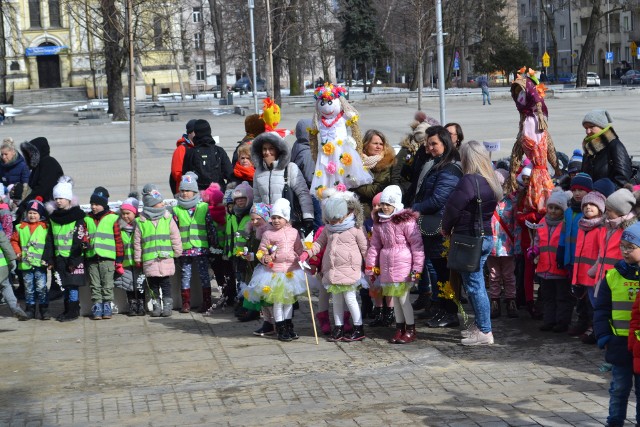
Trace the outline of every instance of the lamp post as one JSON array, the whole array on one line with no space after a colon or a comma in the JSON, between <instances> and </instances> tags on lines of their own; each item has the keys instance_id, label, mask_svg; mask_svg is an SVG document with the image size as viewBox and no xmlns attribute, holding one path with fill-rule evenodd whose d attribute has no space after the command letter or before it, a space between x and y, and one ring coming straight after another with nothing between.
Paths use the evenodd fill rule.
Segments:
<instances>
[{"instance_id":1,"label":"lamp post","mask_svg":"<svg viewBox=\"0 0 640 427\"><path fill-rule=\"evenodd\" d=\"M611 52L610 31L610 5L609 0L607 0L607 34L608 46L607 53ZM608 65L609 73L609 86L611 86L612 85L611 68L612 59L611 59L607 61L609 66Z\"/></svg>"},{"instance_id":2,"label":"lamp post","mask_svg":"<svg viewBox=\"0 0 640 427\"><path fill-rule=\"evenodd\" d=\"M250 18L251 40L252 67L253 89L254 109L256 114L258 113L257 90L257 76L256 67L255 44L254 21L253 13L254 7L254 0L248 0L249 14Z\"/></svg>"},{"instance_id":3,"label":"lamp post","mask_svg":"<svg viewBox=\"0 0 640 427\"><path fill-rule=\"evenodd\" d=\"M439 102L440 106L440 120L442 124L446 123L445 89L444 66L444 49L442 19L442 0L436 0L436 25L437 39L438 73Z\"/></svg>"},{"instance_id":4,"label":"lamp post","mask_svg":"<svg viewBox=\"0 0 640 427\"><path fill-rule=\"evenodd\" d=\"M129 93L130 115L129 125L130 149L130 191L136 191L137 185L137 154L135 128L135 104L136 100L135 95L135 84L136 80L135 75L134 52L133 19L133 7L132 0L127 0L127 26L129 49Z\"/></svg>"}]
</instances>

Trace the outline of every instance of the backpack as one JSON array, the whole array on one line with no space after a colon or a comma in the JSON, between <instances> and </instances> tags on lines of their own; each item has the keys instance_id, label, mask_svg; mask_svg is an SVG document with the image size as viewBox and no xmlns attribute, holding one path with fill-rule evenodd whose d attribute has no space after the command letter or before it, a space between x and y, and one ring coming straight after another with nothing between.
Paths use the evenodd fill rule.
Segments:
<instances>
[{"instance_id":1,"label":"backpack","mask_svg":"<svg viewBox=\"0 0 640 427\"><path fill-rule=\"evenodd\" d=\"M198 188L201 190L208 188L211 183L215 182L224 187L224 182L222 182L221 165L221 160L215 145L205 144L207 145L199 145L192 148L192 155L189 170L194 172L198 177Z\"/></svg>"}]
</instances>

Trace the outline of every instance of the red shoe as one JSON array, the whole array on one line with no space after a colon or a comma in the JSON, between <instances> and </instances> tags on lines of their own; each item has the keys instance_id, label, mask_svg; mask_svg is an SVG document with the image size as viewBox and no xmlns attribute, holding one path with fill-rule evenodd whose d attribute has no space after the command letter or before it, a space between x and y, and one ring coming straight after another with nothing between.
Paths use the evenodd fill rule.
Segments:
<instances>
[{"instance_id":1,"label":"red shoe","mask_svg":"<svg viewBox=\"0 0 640 427\"><path fill-rule=\"evenodd\" d=\"M390 338L389 343L396 344L397 344L399 339L406 333L406 324L404 323L396 323L396 329L395 333L391 339Z\"/></svg>"},{"instance_id":2,"label":"red shoe","mask_svg":"<svg viewBox=\"0 0 640 427\"><path fill-rule=\"evenodd\" d=\"M398 344L405 344L410 343L415 341L416 337L415 324L411 324L413 325L406 325L406 330L405 332L397 341Z\"/></svg>"}]
</instances>

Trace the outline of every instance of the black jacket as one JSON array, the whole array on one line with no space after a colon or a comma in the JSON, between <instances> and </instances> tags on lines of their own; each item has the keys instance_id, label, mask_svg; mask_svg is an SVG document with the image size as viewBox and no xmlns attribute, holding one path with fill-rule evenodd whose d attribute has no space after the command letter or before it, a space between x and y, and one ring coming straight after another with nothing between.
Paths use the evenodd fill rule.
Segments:
<instances>
[{"instance_id":1,"label":"black jacket","mask_svg":"<svg viewBox=\"0 0 640 427\"><path fill-rule=\"evenodd\" d=\"M613 129L609 129L598 138L592 141L583 143L584 153L582 167L582 171L590 175L594 182L602 178L608 178L612 180L618 189L623 187L632 177L632 169L631 160L625 147L618 138Z\"/></svg>"},{"instance_id":2,"label":"black jacket","mask_svg":"<svg viewBox=\"0 0 640 427\"><path fill-rule=\"evenodd\" d=\"M228 155L224 149L216 145L214 139L209 135L204 135L202 136L196 136L194 140L194 148L186 151L183 163L183 172L194 171L194 156L197 155L196 147L211 147L216 150L216 153L220 160L220 170L219 172L220 180L219 184L223 192L226 188L226 185L234 178L232 165ZM198 186L200 190L206 189L210 184L198 182ZM179 182L177 185L179 191Z\"/></svg>"},{"instance_id":3,"label":"black jacket","mask_svg":"<svg viewBox=\"0 0 640 427\"><path fill-rule=\"evenodd\" d=\"M482 201L481 208L482 227L486 235L492 236L491 219L497 204L497 200L494 192L485 178L477 174L469 174L462 177L453 191L450 195L444 210L442 226L442 230L447 234L451 233L452 229L457 233L473 235L478 228L478 209L476 179L478 184L480 195Z\"/></svg>"}]
</instances>

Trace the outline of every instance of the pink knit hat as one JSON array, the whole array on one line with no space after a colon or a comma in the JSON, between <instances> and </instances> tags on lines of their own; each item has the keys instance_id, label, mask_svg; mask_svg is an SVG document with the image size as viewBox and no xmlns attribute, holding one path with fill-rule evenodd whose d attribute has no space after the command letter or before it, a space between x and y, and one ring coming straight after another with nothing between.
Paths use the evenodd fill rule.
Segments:
<instances>
[{"instance_id":1,"label":"pink knit hat","mask_svg":"<svg viewBox=\"0 0 640 427\"><path fill-rule=\"evenodd\" d=\"M372 200L372 206L375 206L380 204L381 196L382 196L382 192L381 192L377 194L376 194Z\"/></svg>"}]
</instances>

